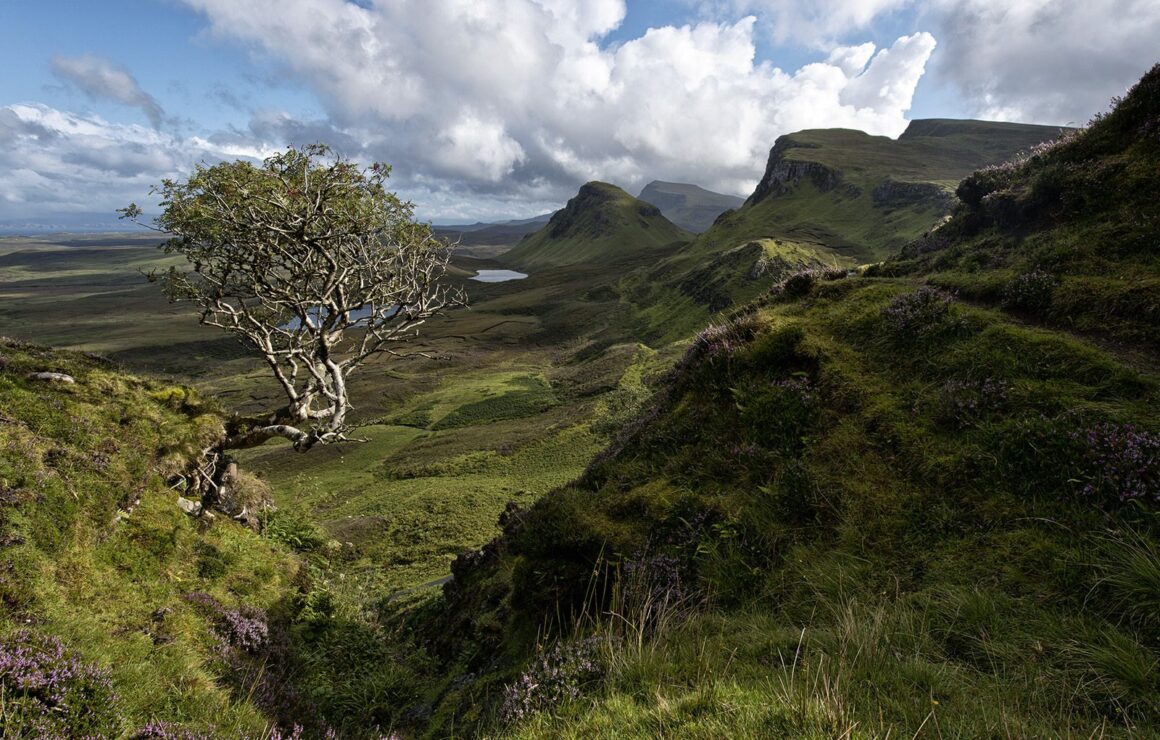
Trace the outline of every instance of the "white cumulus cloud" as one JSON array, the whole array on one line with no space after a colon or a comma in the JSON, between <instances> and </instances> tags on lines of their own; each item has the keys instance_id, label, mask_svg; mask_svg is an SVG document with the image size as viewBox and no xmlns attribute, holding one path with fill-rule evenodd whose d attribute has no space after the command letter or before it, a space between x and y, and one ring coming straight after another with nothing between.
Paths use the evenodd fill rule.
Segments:
<instances>
[{"instance_id":1,"label":"white cumulus cloud","mask_svg":"<svg viewBox=\"0 0 1160 740\"><path fill-rule=\"evenodd\" d=\"M95 116L82 116L38 104L19 104L0 107L0 138L9 143L0 149L0 170L8 174L0 180L0 216L19 217L71 211L106 212L112 215L115 209L134 201L146 204L150 188L166 177L187 175L198 161L214 162L242 157L253 159L265 156L273 150L244 146L218 145L198 138L183 140L144 126L112 123Z\"/></svg>"},{"instance_id":2,"label":"white cumulus cloud","mask_svg":"<svg viewBox=\"0 0 1160 740\"><path fill-rule=\"evenodd\" d=\"M180 0L205 18L210 38L244 47L264 67L313 92L325 113L308 117L281 110L254 110L233 95L224 97L251 119L227 130L183 136L197 122L162 127L171 118L128 70L99 55L55 56L54 75L90 96L141 110L153 128L116 123L32 103L0 107L0 134L10 144L0 152L0 217L56 209L97 209L141 198L161 177L188 171L196 161L263 155L274 149L322 141L365 163L378 159L395 165L392 186L417 203L420 215L469 220L532 214L560 204L586 179L606 179L632 190L652 179L693 182L722 192L749 193L777 136L805 128L844 127L893 136L903 131L917 86L975 116L1044 123L1083 123L1160 57L1160 3L1151 0L907 0L665 0L685 7L697 21L656 27L626 39L627 0ZM771 44L814 50L819 61L785 69L757 56ZM905 35L880 36L883 28L905 29Z\"/></svg>"},{"instance_id":3,"label":"white cumulus cloud","mask_svg":"<svg viewBox=\"0 0 1160 740\"><path fill-rule=\"evenodd\" d=\"M340 0L184 0L205 15L215 35L258 48L310 85L324 103L335 127L359 139L368 154L391 161L401 177L472 196L535 193L564 199L580 181L598 176L633 189L654 178L694 180L707 187L744 193L759 176L767 151L778 135L806 127L846 126L894 136L903 130L913 90L936 43L924 32L900 39L875 57L872 43L850 48L830 60L789 72L755 60L757 21L753 17L650 29L638 38L609 46L601 40L625 19L624 0L395 0L358 5Z\"/></svg>"},{"instance_id":4,"label":"white cumulus cloud","mask_svg":"<svg viewBox=\"0 0 1160 740\"><path fill-rule=\"evenodd\" d=\"M951 82L963 93L974 116L1039 123L1084 124L1093 114L1107 109L1111 95L1122 93L1160 58L1160 3L1153 0L938 0L924 12L943 42L934 69L937 78Z\"/></svg>"},{"instance_id":5,"label":"white cumulus cloud","mask_svg":"<svg viewBox=\"0 0 1160 740\"><path fill-rule=\"evenodd\" d=\"M95 55L85 55L77 57L67 57L58 55L53 57L51 64L53 72L61 79L71 83L93 99L107 99L129 106L139 108L148 118L155 129L161 126L164 115L163 109L154 97L143 90L137 81L128 71L105 58Z\"/></svg>"}]
</instances>

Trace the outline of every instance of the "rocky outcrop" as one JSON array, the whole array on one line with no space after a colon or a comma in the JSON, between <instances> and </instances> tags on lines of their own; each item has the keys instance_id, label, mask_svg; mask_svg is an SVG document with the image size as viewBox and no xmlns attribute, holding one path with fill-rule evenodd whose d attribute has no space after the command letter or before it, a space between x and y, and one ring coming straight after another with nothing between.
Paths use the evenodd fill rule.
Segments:
<instances>
[{"instance_id":1,"label":"rocky outcrop","mask_svg":"<svg viewBox=\"0 0 1160 740\"><path fill-rule=\"evenodd\" d=\"M46 371L29 373L26 378L30 380L68 384L75 384L75 378L69 375L62 373Z\"/></svg>"},{"instance_id":2,"label":"rocky outcrop","mask_svg":"<svg viewBox=\"0 0 1160 740\"><path fill-rule=\"evenodd\" d=\"M943 213L949 212L955 201L955 196L934 183L922 183L887 180L874 187L871 200L876 208L893 208L917 206L921 208L934 208Z\"/></svg>"},{"instance_id":3,"label":"rocky outcrop","mask_svg":"<svg viewBox=\"0 0 1160 740\"><path fill-rule=\"evenodd\" d=\"M744 205L751 206L769 197L780 195L790 191L803 180L808 180L821 192L827 192L837 187L841 181L841 172L821 164L814 162L785 158L786 153L793 148L813 148L794 141L787 136L781 136L776 141L774 146L771 150L764 176Z\"/></svg>"},{"instance_id":4,"label":"rocky outcrop","mask_svg":"<svg viewBox=\"0 0 1160 740\"><path fill-rule=\"evenodd\" d=\"M272 507L272 496L268 485L251 474L239 470L235 462L227 461L218 479L216 488L204 495L201 502L204 508L211 508L221 512L255 531L260 529L259 515Z\"/></svg>"}]
</instances>

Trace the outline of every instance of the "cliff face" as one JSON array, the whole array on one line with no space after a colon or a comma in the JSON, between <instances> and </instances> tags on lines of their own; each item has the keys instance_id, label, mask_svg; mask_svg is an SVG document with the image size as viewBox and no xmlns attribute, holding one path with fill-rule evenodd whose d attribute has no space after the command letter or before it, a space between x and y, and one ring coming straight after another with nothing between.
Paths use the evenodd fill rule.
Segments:
<instances>
[{"instance_id":1,"label":"cliff face","mask_svg":"<svg viewBox=\"0 0 1160 740\"><path fill-rule=\"evenodd\" d=\"M787 136L780 136L770 152L765 172L754 192L745 202L745 206L753 206L769 197L786 193L803 180L809 179L820 192L827 192L837 187L841 180L841 172L819 163L786 159L785 155L788 150L795 148L812 148L811 146L796 142Z\"/></svg>"},{"instance_id":2,"label":"cliff face","mask_svg":"<svg viewBox=\"0 0 1160 740\"><path fill-rule=\"evenodd\" d=\"M933 183L918 183L887 180L874 187L872 191L872 202L875 207L887 209L892 208L915 206L924 209L934 207L940 214L949 212L955 201L953 194Z\"/></svg>"}]
</instances>

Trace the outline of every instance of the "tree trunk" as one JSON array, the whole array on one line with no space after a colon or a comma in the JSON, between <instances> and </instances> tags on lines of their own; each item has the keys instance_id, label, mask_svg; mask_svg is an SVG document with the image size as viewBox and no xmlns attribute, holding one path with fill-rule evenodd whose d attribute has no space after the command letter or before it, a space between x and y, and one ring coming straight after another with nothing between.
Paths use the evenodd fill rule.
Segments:
<instances>
[{"instance_id":1,"label":"tree trunk","mask_svg":"<svg viewBox=\"0 0 1160 740\"><path fill-rule=\"evenodd\" d=\"M260 446L270 439L280 437L290 440L296 452L308 452L320 439L315 433L303 431L295 427L284 424L273 425L253 427L229 434L220 446L219 450L228 450L247 449Z\"/></svg>"}]
</instances>

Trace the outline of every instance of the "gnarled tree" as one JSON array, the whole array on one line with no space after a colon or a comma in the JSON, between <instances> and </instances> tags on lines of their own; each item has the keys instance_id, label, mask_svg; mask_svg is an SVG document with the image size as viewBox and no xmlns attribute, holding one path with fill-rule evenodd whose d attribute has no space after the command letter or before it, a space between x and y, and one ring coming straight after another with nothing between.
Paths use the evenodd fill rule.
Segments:
<instances>
[{"instance_id":1,"label":"gnarled tree","mask_svg":"<svg viewBox=\"0 0 1160 740\"><path fill-rule=\"evenodd\" d=\"M404 354L400 344L414 337L420 324L451 306L464 304L464 296L443 282L449 255L448 247L433 237L428 226L413 221L413 206L383 187L390 168L379 163L364 169L318 145L289 149L265 160L261 167L242 161L199 167L184 181L166 180L152 192L161 196L163 211L151 227L172 235L163 245L165 252L185 255L190 267L151 276L160 281L171 300L193 302L201 308L201 324L219 327L241 338L260 353L286 397L286 405L264 416L233 419L218 451L256 446L275 436L289 438L297 451L347 439L351 406L347 378L376 353ZM139 223L142 212L134 203L121 213Z\"/></svg>"}]
</instances>

